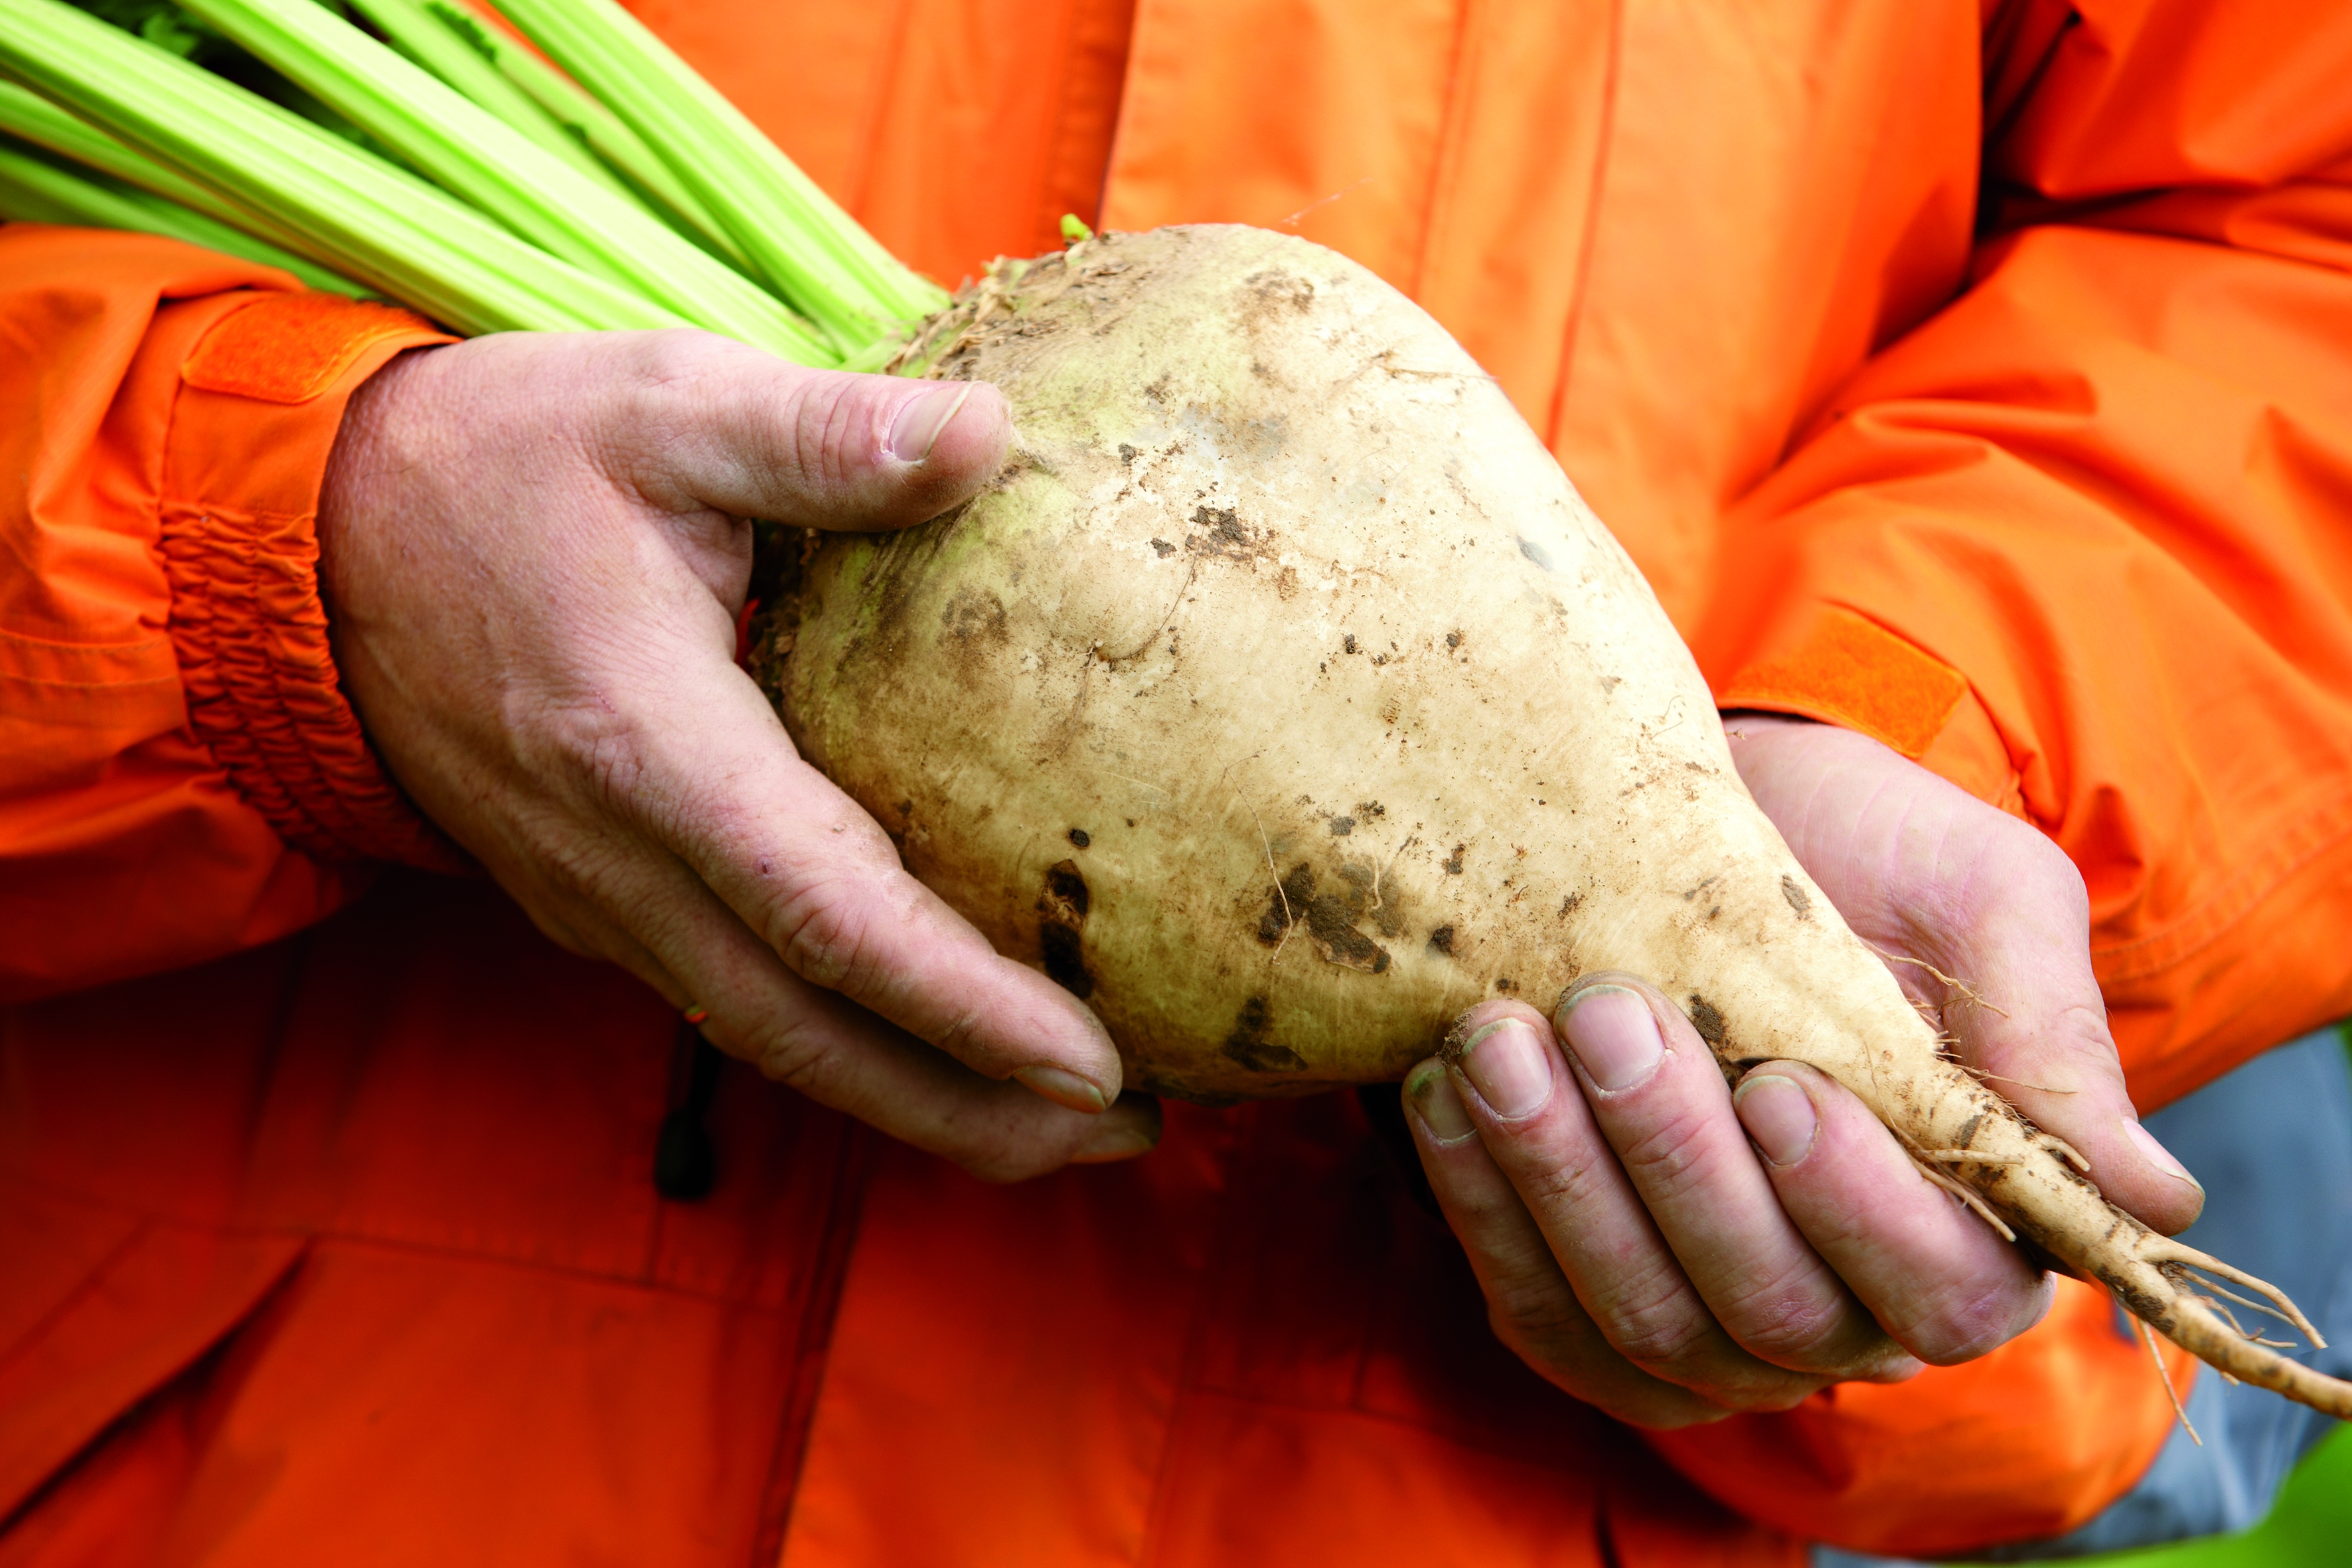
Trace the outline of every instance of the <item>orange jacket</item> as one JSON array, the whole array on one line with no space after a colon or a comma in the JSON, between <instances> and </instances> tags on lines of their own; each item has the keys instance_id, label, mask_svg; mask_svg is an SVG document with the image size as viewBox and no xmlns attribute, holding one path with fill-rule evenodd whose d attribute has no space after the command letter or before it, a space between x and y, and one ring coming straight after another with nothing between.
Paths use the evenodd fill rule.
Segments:
<instances>
[{"instance_id":1,"label":"orange jacket","mask_svg":"<svg viewBox=\"0 0 2352 1568\"><path fill-rule=\"evenodd\" d=\"M2129 1485L2166 1434L2164 1397L2095 1295L2071 1286L2045 1325L1982 1363L1652 1442L1674 1470L1497 1357L1451 1248L1387 1188L1346 1102L1175 1114L1163 1150L1139 1164L992 1191L732 1077L721 1110L730 1175L709 1206L657 1205L639 1175L660 1105L666 1022L633 984L553 955L483 889L400 881L306 937L275 943L349 901L375 861L443 855L374 769L335 689L310 569L309 518L342 396L390 353L433 337L411 318L285 295L286 279L159 241L25 227L0 231L0 1491L36 1547L137 1521L166 1556L371 1555L553 1556L566 1540L661 1560L926 1561L1232 1563L1281 1555L1635 1563L1788 1562L1790 1538L1710 1508L1692 1482L1777 1530L1918 1552L2068 1528ZM2091 881L2101 971L2143 1103L2168 1099L2352 1001L2344 916L2352 558L2335 544L2352 483L2352 30L2339 8L2132 3L1643 8L1451 1L1357 10L1311 0L912 0L898 8L647 3L643 12L900 253L951 284L993 252L1045 249L1063 210L1127 227L1193 217L1284 225L1352 253L1424 300L1494 369L1657 584L1727 704L1786 708L1865 729L2052 831Z\"/></svg>"}]
</instances>

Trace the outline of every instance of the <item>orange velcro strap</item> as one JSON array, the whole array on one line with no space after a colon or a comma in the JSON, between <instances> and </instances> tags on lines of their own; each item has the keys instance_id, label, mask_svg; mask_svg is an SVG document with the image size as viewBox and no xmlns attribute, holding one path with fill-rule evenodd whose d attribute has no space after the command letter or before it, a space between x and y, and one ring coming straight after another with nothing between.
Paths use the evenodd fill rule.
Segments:
<instances>
[{"instance_id":1,"label":"orange velcro strap","mask_svg":"<svg viewBox=\"0 0 2352 1568\"><path fill-rule=\"evenodd\" d=\"M368 349L390 338L436 331L424 318L404 309L323 293L261 293L206 332L183 366L183 379L189 386L289 405L308 402L334 384Z\"/></svg>"},{"instance_id":2,"label":"orange velcro strap","mask_svg":"<svg viewBox=\"0 0 2352 1568\"><path fill-rule=\"evenodd\" d=\"M1873 736L1907 758L1917 760L1933 743L1969 689L1968 679L1952 668L1851 611L1827 605L1789 652L1759 659L1740 669L1716 695L1719 708L1789 711L1834 723Z\"/></svg>"}]
</instances>

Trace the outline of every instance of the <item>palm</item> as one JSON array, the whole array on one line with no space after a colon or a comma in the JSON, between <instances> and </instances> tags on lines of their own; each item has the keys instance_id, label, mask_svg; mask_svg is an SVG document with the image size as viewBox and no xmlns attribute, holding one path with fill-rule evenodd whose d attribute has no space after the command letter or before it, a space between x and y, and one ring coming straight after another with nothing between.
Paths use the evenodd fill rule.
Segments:
<instances>
[{"instance_id":1,"label":"palm","mask_svg":"<svg viewBox=\"0 0 2352 1568\"><path fill-rule=\"evenodd\" d=\"M2088 897L2074 866L2045 836L1864 736L1826 725L1744 715L1727 723L1742 778L1802 864L1860 936L1885 955L1906 989L1951 1038L1955 1054L2042 1125L2083 1151L2107 1196L2161 1231L2178 1231L2195 1218L2202 1195L2191 1184L2167 1176L2144 1158L2088 952Z\"/></svg>"}]
</instances>

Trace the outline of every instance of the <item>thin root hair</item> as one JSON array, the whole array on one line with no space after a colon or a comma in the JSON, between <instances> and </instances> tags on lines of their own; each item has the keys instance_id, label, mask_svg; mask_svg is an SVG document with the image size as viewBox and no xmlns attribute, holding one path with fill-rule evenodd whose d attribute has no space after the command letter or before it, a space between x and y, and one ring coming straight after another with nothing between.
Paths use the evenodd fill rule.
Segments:
<instances>
[{"instance_id":1,"label":"thin root hair","mask_svg":"<svg viewBox=\"0 0 2352 1568\"><path fill-rule=\"evenodd\" d=\"M1909 1138L1897 1133L1916 1170L1932 1184L1952 1195L1984 1219L2005 1241L2014 1243L2017 1239L2016 1232L1992 1210L1978 1194L1931 1163Z\"/></svg>"},{"instance_id":2,"label":"thin root hair","mask_svg":"<svg viewBox=\"0 0 2352 1568\"><path fill-rule=\"evenodd\" d=\"M2189 1436L2196 1446L2202 1447L2201 1438L2188 1417L2181 1401L2164 1366L2155 1330L2146 1322L2136 1318L2133 1321L2147 1343L2159 1382L2162 1385L2182 1427Z\"/></svg>"},{"instance_id":3,"label":"thin root hair","mask_svg":"<svg viewBox=\"0 0 2352 1568\"><path fill-rule=\"evenodd\" d=\"M2081 1091L2075 1089L2040 1085L1992 1072L1988 1069L1962 1062L1955 1062L1962 1070L1982 1079L2011 1084L2037 1092L2057 1095L2073 1095Z\"/></svg>"},{"instance_id":4,"label":"thin root hair","mask_svg":"<svg viewBox=\"0 0 2352 1568\"><path fill-rule=\"evenodd\" d=\"M1270 842L1257 810L1235 787L1234 791L1234 799L1248 810L1256 826L1270 874L1274 879L1276 894L1284 912L1285 923L1283 934L1269 960L1269 968L1277 963L1297 922L1296 915L1289 905L1279 870L1271 850Z\"/></svg>"},{"instance_id":5,"label":"thin root hair","mask_svg":"<svg viewBox=\"0 0 2352 1568\"><path fill-rule=\"evenodd\" d=\"M1971 985L1944 972L1924 960L1890 952L1864 940L1864 944L1885 962L1913 965L1922 969L1969 1003L2005 1017L2011 1016L2004 1010L1990 1003Z\"/></svg>"},{"instance_id":6,"label":"thin root hair","mask_svg":"<svg viewBox=\"0 0 2352 1568\"><path fill-rule=\"evenodd\" d=\"M2175 1268L2189 1269L2210 1277L2198 1282L2244 1305L2286 1322L2306 1337L2314 1348L2326 1349L2326 1340L2287 1295L2274 1286L2192 1247L2168 1238L2153 1238L2156 1246L2142 1256L2178 1283L2183 1282ZM2269 1304L2240 1296L2212 1281L2225 1279L2263 1297Z\"/></svg>"},{"instance_id":7,"label":"thin root hair","mask_svg":"<svg viewBox=\"0 0 2352 1568\"><path fill-rule=\"evenodd\" d=\"M1383 907L1381 889L1381 880L1387 869L1391 868L1398 858L1417 840L1415 836L1409 832L1385 861L1376 865L1370 889L1370 901L1368 907L1370 911L1380 911Z\"/></svg>"}]
</instances>

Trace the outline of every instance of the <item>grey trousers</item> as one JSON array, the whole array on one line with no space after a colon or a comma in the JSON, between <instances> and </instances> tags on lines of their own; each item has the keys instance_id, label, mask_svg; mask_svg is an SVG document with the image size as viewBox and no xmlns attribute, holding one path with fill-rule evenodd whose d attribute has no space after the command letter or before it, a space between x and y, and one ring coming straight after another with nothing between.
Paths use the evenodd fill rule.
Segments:
<instances>
[{"instance_id":1,"label":"grey trousers","mask_svg":"<svg viewBox=\"0 0 2352 1568\"><path fill-rule=\"evenodd\" d=\"M2148 1127L2206 1184L2207 1205L2183 1239L2285 1289L2316 1324L2332 1348L2296 1356L2337 1377L2352 1377L2352 1073L2342 1037L2332 1028L2279 1047L2146 1121ZM2177 1429L2136 1487L2089 1522L2062 1537L1966 1554L1971 1562L2028 1562L2086 1555L2250 1528L2264 1516L2287 1474L2334 1425L2326 1418L2273 1393L2200 1373L2186 1409L2204 1446ZM1812 1568L1895 1568L1898 1561L1815 1546Z\"/></svg>"}]
</instances>

